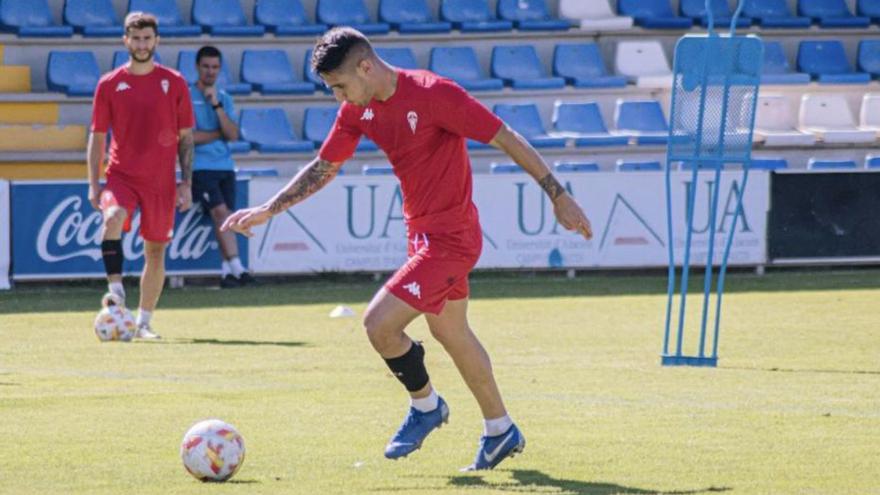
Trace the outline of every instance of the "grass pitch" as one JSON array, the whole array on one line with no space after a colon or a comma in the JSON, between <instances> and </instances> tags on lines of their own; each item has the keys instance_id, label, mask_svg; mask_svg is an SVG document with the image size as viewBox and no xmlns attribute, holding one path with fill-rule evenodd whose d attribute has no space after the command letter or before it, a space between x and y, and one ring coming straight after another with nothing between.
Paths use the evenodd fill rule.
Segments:
<instances>
[{"instance_id":1,"label":"grass pitch","mask_svg":"<svg viewBox=\"0 0 880 495\"><path fill-rule=\"evenodd\" d=\"M432 434L421 450L401 462L385 461L381 450L407 410L406 396L360 331L359 319L329 319L328 314L336 304L351 305L360 316L378 283L362 281L307 281L231 291L192 288L166 291L153 321L162 342L98 343L90 328L102 294L99 287L24 287L0 296L0 494L29 494L462 494L534 493L543 494L880 494L880 271L779 272L762 277L740 274L727 278L718 369L666 368L659 366L665 298L666 276L583 275L575 280L547 277L480 275L472 282L471 323L489 350L508 408L528 439L525 452L488 473L457 473L473 459L482 424L479 411L451 362L420 320L411 329L411 336L427 341L427 362L434 383L451 406L450 424ZM192 423L215 416L236 425L245 438L248 456L236 478L225 484L201 484L185 473L178 456L179 440Z\"/></svg>"}]
</instances>

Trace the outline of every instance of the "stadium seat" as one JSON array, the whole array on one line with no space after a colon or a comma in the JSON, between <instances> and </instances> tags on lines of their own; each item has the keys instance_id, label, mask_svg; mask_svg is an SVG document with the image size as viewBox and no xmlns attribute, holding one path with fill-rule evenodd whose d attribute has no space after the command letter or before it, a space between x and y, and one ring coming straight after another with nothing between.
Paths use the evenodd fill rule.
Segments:
<instances>
[{"instance_id":1,"label":"stadium seat","mask_svg":"<svg viewBox=\"0 0 880 495\"><path fill-rule=\"evenodd\" d=\"M880 40L861 40L858 45L857 66L858 70L869 73L874 78L880 77Z\"/></svg>"},{"instance_id":2,"label":"stadium seat","mask_svg":"<svg viewBox=\"0 0 880 495\"><path fill-rule=\"evenodd\" d=\"M880 168L880 155L868 154L865 159L865 168L871 169L875 169Z\"/></svg>"},{"instance_id":3,"label":"stadium seat","mask_svg":"<svg viewBox=\"0 0 880 495\"><path fill-rule=\"evenodd\" d=\"M387 48L379 47L375 49L377 54L385 61L394 66L404 69L420 69L412 51L409 47L405 47Z\"/></svg>"},{"instance_id":4,"label":"stadium seat","mask_svg":"<svg viewBox=\"0 0 880 495\"><path fill-rule=\"evenodd\" d=\"M305 139L314 143L315 147L320 147L323 142L326 138L335 121L339 106L332 106L328 107L306 107L303 122L303 134ZM364 136L359 143L357 147L357 151L373 151L378 150L378 146L370 140Z\"/></svg>"},{"instance_id":5,"label":"stadium seat","mask_svg":"<svg viewBox=\"0 0 880 495\"><path fill-rule=\"evenodd\" d=\"M282 108L260 108L256 109L242 109L240 129L242 139L251 142L256 149L261 152L305 152L314 150L314 144L310 141L305 141L297 139Z\"/></svg>"},{"instance_id":6,"label":"stadium seat","mask_svg":"<svg viewBox=\"0 0 880 495\"><path fill-rule=\"evenodd\" d=\"M615 112L615 126L619 133L633 136L637 145L665 145L668 140L669 127L659 102L654 100L631 101L617 100Z\"/></svg>"},{"instance_id":7,"label":"stadium seat","mask_svg":"<svg viewBox=\"0 0 880 495\"><path fill-rule=\"evenodd\" d=\"M784 169L788 169L788 164L786 159L778 157L757 157L753 156L749 166L750 170L768 170L768 171Z\"/></svg>"},{"instance_id":8,"label":"stadium seat","mask_svg":"<svg viewBox=\"0 0 880 495\"><path fill-rule=\"evenodd\" d=\"M677 162L673 164L673 170L686 171L692 171L694 167L694 162ZM713 163L704 161L700 161L698 164L698 170L709 170L714 171L715 167ZM720 165L722 170L730 169L734 164L728 163L724 163Z\"/></svg>"},{"instance_id":9,"label":"stadium seat","mask_svg":"<svg viewBox=\"0 0 880 495\"><path fill-rule=\"evenodd\" d=\"M259 25L248 25L240 0L193 0L192 7L192 15L193 23L201 25L209 34L216 36L230 36L239 37L262 36L265 32L265 26Z\"/></svg>"},{"instance_id":10,"label":"stadium seat","mask_svg":"<svg viewBox=\"0 0 880 495\"><path fill-rule=\"evenodd\" d=\"M388 164L380 165L372 165L366 164L362 166L362 174L370 176L381 176L394 175L394 171L392 166Z\"/></svg>"},{"instance_id":11,"label":"stadium seat","mask_svg":"<svg viewBox=\"0 0 880 495\"><path fill-rule=\"evenodd\" d=\"M856 9L856 14L859 16L869 17L872 23L876 24L880 23L880 1L876 0L857 0Z\"/></svg>"},{"instance_id":12,"label":"stadium seat","mask_svg":"<svg viewBox=\"0 0 880 495\"><path fill-rule=\"evenodd\" d=\"M258 91L263 94L312 94L316 88L313 83L300 80L295 78L293 68L285 52L281 50L244 50L242 57L241 70L241 80L252 85Z\"/></svg>"},{"instance_id":13,"label":"stadium seat","mask_svg":"<svg viewBox=\"0 0 880 495\"><path fill-rule=\"evenodd\" d=\"M772 41L764 41L764 62L762 70L761 84L808 84L811 79L809 74L793 71L790 66L782 45L780 42Z\"/></svg>"},{"instance_id":14,"label":"stadium seat","mask_svg":"<svg viewBox=\"0 0 880 495\"><path fill-rule=\"evenodd\" d=\"M245 82L237 83L233 82L226 58L224 57L217 80L217 85L232 95L246 95L251 93L252 89L251 84ZM195 62L196 58L196 52L192 50L181 50L178 52L177 69L189 84L195 83L198 78Z\"/></svg>"},{"instance_id":15,"label":"stadium seat","mask_svg":"<svg viewBox=\"0 0 880 495\"><path fill-rule=\"evenodd\" d=\"M594 162L554 162L554 170L557 172L569 173L578 172L597 172L601 170L598 164Z\"/></svg>"},{"instance_id":16,"label":"stadium seat","mask_svg":"<svg viewBox=\"0 0 880 495\"><path fill-rule=\"evenodd\" d=\"M244 154L249 152L252 148L251 143L241 140L237 140L239 141L227 142L227 146L230 152L234 154Z\"/></svg>"},{"instance_id":17,"label":"stadium seat","mask_svg":"<svg viewBox=\"0 0 880 495\"><path fill-rule=\"evenodd\" d=\"M762 143L766 146L811 146L815 144L816 139L813 134L802 132L797 129L797 123L787 96L780 95L769 95L765 94L759 96L755 116L754 141Z\"/></svg>"},{"instance_id":18,"label":"stadium seat","mask_svg":"<svg viewBox=\"0 0 880 495\"><path fill-rule=\"evenodd\" d=\"M64 92L67 96L93 96L100 74L96 58L92 51L71 51L67 52L55 51L50 51L46 69L47 86L50 91Z\"/></svg>"},{"instance_id":19,"label":"stadium seat","mask_svg":"<svg viewBox=\"0 0 880 495\"><path fill-rule=\"evenodd\" d=\"M679 6L681 15L692 19L697 23L703 26L708 26L708 17L706 9L706 0L680 0ZM710 4L716 29L726 29L730 24L732 20L732 15L727 0L710 0ZM737 27L745 28L751 26L752 19L742 15L737 19Z\"/></svg>"},{"instance_id":20,"label":"stadium seat","mask_svg":"<svg viewBox=\"0 0 880 495\"><path fill-rule=\"evenodd\" d=\"M322 79L312 70L311 61L313 48L307 49L304 57L303 72L303 78L305 81L312 82L320 90L326 93L331 93L332 91L327 87Z\"/></svg>"},{"instance_id":21,"label":"stadium seat","mask_svg":"<svg viewBox=\"0 0 880 495\"><path fill-rule=\"evenodd\" d=\"M440 9L440 20L451 22L453 26L463 32L510 31L513 27L513 22L494 18L490 10L487 0L441 0Z\"/></svg>"},{"instance_id":22,"label":"stadium seat","mask_svg":"<svg viewBox=\"0 0 880 495\"><path fill-rule=\"evenodd\" d=\"M300 0L259 0L254 7L254 23L265 26L268 31L273 33L277 36L314 36L319 35L326 31L328 26L311 22L307 17L305 10Z\"/></svg>"},{"instance_id":23,"label":"stadium seat","mask_svg":"<svg viewBox=\"0 0 880 495\"><path fill-rule=\"evenodd\" d=\"M615 58L615 72L626 77L640 87L663 88L671 88L673 79L672 70L663 47L659 41L651 40L649 41L622 41L617 43Z\"/></svg>"},{"instance_id":24,"label":"stadium seat","mask_svg":"<svg viewBox=\"0 0 880 495\"><path fill-rule=\"evenodd\" d=\"M139 11L148 12L156 16L159 24L162 37L176 37L199 36L202 32L202 27L195 25L185 24L178 8L176 0L129 0L128 7L128 12Z\"/></svg>"},{"instance_id":25,"label":"stadium seat","mask_svg":"<svg viewBox=\"0 0 880 495\"><path fill-rule=\"evenodd\" d=\"M799 120L799 129L804 132L809 132L815 134L826 143L870 143L876 141L876 132L859 129L847 102L845 96L833 94L806 94L802 95Z\"/></svg>"},{"instance_id":26,"label":"stadium seat","mask_svg":"<svg viewBox=\"0 0 880 495\"><path fill-rule=\"evenodd\" d=\"M492 162L490 165L490 174L516 174L525 173L525 170L516 163L500 163Z\"/></svg>"},{"instance_id":27,"label":"stadium seat","mask_svg":"<svg viewBox=\"0 0 880 495\"><path fill-rule=\"evenodd\" d=\"M513 129L525 138L533 146L537 148L554 148L565 147L567 139L559 137L552 137L547 134L542 122L538 111L538 107L534 104L496 104L492 111Z\"/></svg>"},{"instance_id":28,"label":"stadium seat","mask_svg":"<svg viewBox=\"0 0 880 495\"><path fill-rule=\"evenodd\" d=\"M578 44L560 44L555 47L553 62L553 75L565 78L567 82L575 87L586 88L624 87L627 83L627 77L609 75L597 44L593 43L580 43Z\"/></svg>"},{"instance_id":29,"label":"stadium seat","mask_svg":"<svg viewBox=\"0 0 880 495\"><path fill-rule=\"evenodd\" d=\"M434 47L431 51L429 69L433 72L453 80L467 90L472 91L501 90L503 86L503 81L496 78L486 78L474 51L471 47Z\"/></svg>"},{"instance_id":30,"label":"stadium seat","mask_svg":"<svg viewBox=\"0 0 880 495\"><path fill-rule=\"evenodd\" d=\"M118 50L114 52L113 61L113 70L117 68L128 63L130 55L128 51L124 50ZM162 64L161 56L160 56L158 51L156 51L153 56L154 62Z\"/></svg>"},{"instance_id":31,"label":"stadium seat","mask_svg":"<svg viewBox=\"0 0 880 495\"><path fill-rule=\"evenodd\" d=\"M807 170L853 170L857 168L856 162L852 160L840 159L842 160L827 159L809 158L807 165Z\"/></svg>"},{"instance_id":32,"label":"stadium seat","mask_svg":"<svg viewBox=\"0 0 880 495\"><path fill-rule=\"evenodd\" d=\"M645 28L668 29L688 29L692 27L693 23L690 18L676 16L670 5L669 0L618 0L618 10L620 14L632 17L637 25Z\"/></svg>"},{"instance_id":33,"label":"stadium seat","mask_svg":"<svg viewBox=\"0 0 880 495\"><path fill-rule=\"evenodd\" d=\"M246 168L236 168L235 170L236 178L243 179L248 179L258 177L278 177L279 173L277 169L273 167L256 167L250 166Z\"/></svg>"},{"instance_id":34,"label":"stadium seat","mask_svg":"<svg viewBox=\"0 0 880 495\"><path fill-rule=\"evenodd\" d=\"M387 23L381 22L372 22L369 14L363 0L318 0L316 9L318 22L333 26L350 26L368 35L386 34L390 31L390 27Z\"/></svg>"},{"instance_id":35,"label":"stadium seat","mask_svg":"<svg viewBox=\"0 0 880 495\"><path fill-rule=\"evenodd\" d=\"M863 72L854 72L849 62L843 44L839 41L832 40L828 41L800 41L797 64L800 71L808 73L821 84L862 84L870 82L872 76Z\"/></svg>"},{"instance_id":36,"label":"stadium seat","mask_svg":"<svg viewBox=\"0 0 880 495\"><path fill-rule=\"evenodd\" d=\"M860 129L871 131L875 133L880 133L880 94L876 93L868 93L863 96L860 110L859 125Z\"/></svg>"},{"instance_id":37,"label":"stadium seat","mask_svg":"<svg viewBox=\"0 0 880 495\"><path fill-rule=\"evenodd\" d=\"M392 28L402 33L449 33L452 27L451 23L443 21L437 21L433 18L426 0L380 0L379 7L379 21L390 24Z\"/></svg>"},{"instance_id":38,"label":"stadium seat","mask_svg":"<svg viewBox=\"0 0 880 495\"><path fill-rule=\"evenodd\" d=\"M492 76L499 78L516 90L539 89L556 89L565 87L565 80L560 77L547 77L541 62L533 46L529 45L507 45L493 47L491 65Z\"/></svg>"},{"instance_id":39,"label":"stadium seat","mask_svg":"<svg viewBox=\"0 0 880 495\"><path fill-rule=\"evenodd\" d=\"M799 15L809 17L813 19L823 28L861 28L868 27L870 20L868 17L858 17L853 15L846 4L846 0L798 0L798 11Z\"/></svg>"},{"instance_id":40,"label":"stadium seat","mask_svg":"<svg viewBox=\"0 0 880 495\"><path fill-rule=\"evenodd\" d=\"M742 14L753 19L755 23L763 28L799 28L804 29L809 28L813 21L808 17L802 17L794 16L789 9L787 0L744 0L745 4L743 8Z\"/></svg>"},{"instance_id":41,"label":"stadium seat","mask_svg":"<svg viewBox=\"0 0 880 495\"><path fill-rule=\"evenodd\" d=\"M73 27L74 31L86 37L102 37L123 36L123 29L110 0L65 0L63 11L63 17L64 23Z\"/></svg>"},{"instance_id":42,"label":"stadium seat","mask_svg":"<svg viewBox=\"0 0 880 495\"><path fill-rule=\"evenodd\" d=\"M595 31L610 31L630 29L633 25L633 17L619 16L612 10L609 0L560 0L559 7L560 16L577 22L582 30Z\"/></svg>"},{"instance_id":43,"label":"stadium seat","mask_svg":"<svg viewBox=\"0 0 880 495\"><path fill-rule=\"evenodd\" d=\"M19 37L69 37L73 35L73 27L67 26L55 25L47 0L2 0L0 4L0 31L16 33Z\"/></svg>"},{"instance_id":44,"label":"stadium seat","mask_svg":"<svg viewBox=\"0 0 880 495\"><path fill-rule=\"evenodd\" d=\"M557 19L552 17L544 0L497 0L497 14L500 19L514 22L517 29L524 31L542 31L547 30L552 31L563 30L567 30L572 26L569 22L563 19Z\"/></svg>"},{"instance_id":45,"label":"stadium seat","mask_svg":"<svg viewBox=\"0 0 880 495\"><path fill-rule=\"evenodd\" d=\"M573 138L576 147L611 146L626 146L629 140L628 136L613 135L609 133L597 103L592 102L586 103L566 103L557 101L554 106L553 118L554 136Z\"/></svg>"},{"instance_id":46,"label":"stadium seat","mask_svg":"<svg viewBox=\"0 0 880 495\"><path fill-rule=\"evenodd\" d=\"M626 161L623 159L618 159L616 162L615 170L619 172L650 171L662 171L663 169L661 162L648 160L649 161Z\"/></svg>"}]
</instances>

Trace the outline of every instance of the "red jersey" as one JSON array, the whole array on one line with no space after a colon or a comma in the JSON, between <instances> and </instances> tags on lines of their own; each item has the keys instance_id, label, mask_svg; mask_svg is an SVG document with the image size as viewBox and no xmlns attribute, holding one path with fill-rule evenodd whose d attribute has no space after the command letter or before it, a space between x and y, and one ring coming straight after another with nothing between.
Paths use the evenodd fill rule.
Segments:
<instances>
[{"instance_id":1,"label":"red jersey","mask_svg":"<svg viewBox=\"0 0 880 495\"><path fill-rule=\"evenodd\" d=\"M341 163L352 156L362 134L368 136L386 153L401 184L404 217L411 232L444 233L463 229L478 221L477 211L472 199L472 174L465 137L488 144L503 125L501 120L454 82L425 70L398 70L397 86L393 95L386 101L371 100L366 107L343 102L332 128L319 153L320 159Z\"/></svg>"},{"instance_id":2,"label":"red jersey","mask_svg":"<svg viewBox=\"0 0 880 495\"><path fill-rule=\"evenodd\" d=\"M131 74L126 65L105 74L98 83L94 98L91 128L93 132L112 132L107 174L124 179L136 187L154 191L174 190L175 184L175 167L178 151L179 130L194 127L193 111L188 85L178 72L156 63L154 70L144 75Z\"/></svg>"}]
</instances>

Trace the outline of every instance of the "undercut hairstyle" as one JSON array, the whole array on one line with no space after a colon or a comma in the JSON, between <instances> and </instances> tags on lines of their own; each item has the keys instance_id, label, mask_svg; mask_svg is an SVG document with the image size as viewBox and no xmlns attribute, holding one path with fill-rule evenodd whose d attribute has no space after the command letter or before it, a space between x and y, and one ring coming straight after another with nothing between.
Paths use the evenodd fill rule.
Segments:
<instances>
[{"instance_id":1,"label":"undercut hairstyle","mask_svg":"<svg viewBox=\"0 0 880 495\"><path fill-rule=\"evenodd\" d=\"M212 58L217 57L222 63L222 55L220 51L216 47L209 45L200 48L196 55L196 65L199 65L201 59L205 57Z\"/></svg>"},{"instance_id":2,"label":"undercut hairstyle","mask_svg":"<svg viewBox=\"0 0 880 495\"><path fill-rule=\"evenodd\" d=\"M130 12L125 18L124 25L125 34L128 35L129 31L133 29L139 29L152 28L155 34L158 36L158 20L154 15L139 11Z\"/></svg>"},{"instance_id":3,"label":"undercut hairstyle","mask_svg":"<svg viewBox=\"0 0 880 495\"><path fill-rule=\"evenodd\" d=\"M372 55L373 49L367 37L358 30L348 27L337 27L328 31L318 39L315 45L311 61L312 68L318 74L333 72L341 67L352 54Z\"/></svg>"}]
</instances>

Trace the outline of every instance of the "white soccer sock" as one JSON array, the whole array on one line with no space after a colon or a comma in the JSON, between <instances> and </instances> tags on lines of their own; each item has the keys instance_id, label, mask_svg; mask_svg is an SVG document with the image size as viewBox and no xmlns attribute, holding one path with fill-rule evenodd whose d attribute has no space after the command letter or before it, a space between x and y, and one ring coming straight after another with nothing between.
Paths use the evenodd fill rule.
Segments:
<instances>
[{"instance_id":1,"label":"white soccer sock","mask_svg":"<svg viewBox=\"0 0 880 495\"><path fill-rule=\"evenodd\" d=\"M225 278L226 276L231 274L232 272L231 267L229 261L224 260L221 265L221 276Z\"/></svg>"},{"instance_id":2,"label":"white soccer sock","mask_svg":"<svg viewBox=\"0 0 880 495\"><path fill-rule=\"evenodd\" d=\"M139 308L138 315L136 321L137 326L149 325L151 318L153 312L145 310L143 308Z\"/></svg>"},{"instance_id":3,"label":"white soccer sock","mask_svg":"<svg viewBox=\"0 0 880 495\"><path fill-rule=\"evenodd\" d=\"M245 270L241 262L240 258L237 256L230 259L229 262L230 268L231 266L232 274L237 278L239 278Z\"/></svg>"},{"instance_id":4,"label":"white soccer sock","mask_svg":"<svg viewBox=\"0 0 880 495\"><path fill-rule=\"evenodd\" d=\"M438 407L439 401L439 397L435 390L432 388L430 393L427 397L421 398L411 398L411 406L417 410L421 412L428 412L432 411Z\"/></svg>"},{"instance_id":5,"label":"white soccer sock","mask_svg":"<svg viewBox=\"0 0 880 495\"><path fill-rule=\"evenodd\" d=\"M494 419L484 419L484 435L494 437L504 433L514 424L508 414L502 417Z\"/></svg>"},{"instance_id":6,"label":"white soccer sock","mask_svg":"<svg viewBox=\"0 0 880 495\"><path fill-rule=\"evenodd\" d=\"M118 296L124 300L125 298L125 290L122 282L108 282L108 288L110 292Z\"/></svg>"}]
</instances>

